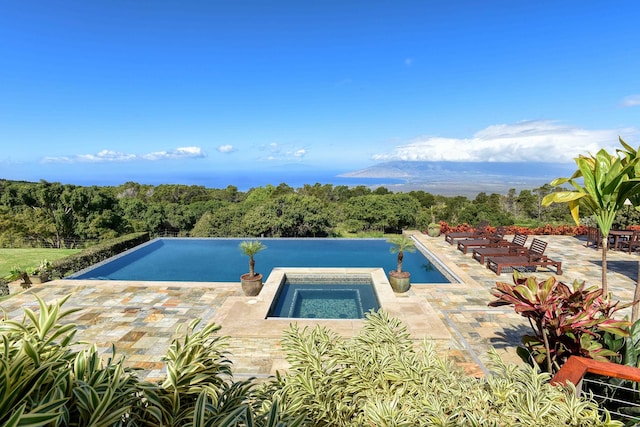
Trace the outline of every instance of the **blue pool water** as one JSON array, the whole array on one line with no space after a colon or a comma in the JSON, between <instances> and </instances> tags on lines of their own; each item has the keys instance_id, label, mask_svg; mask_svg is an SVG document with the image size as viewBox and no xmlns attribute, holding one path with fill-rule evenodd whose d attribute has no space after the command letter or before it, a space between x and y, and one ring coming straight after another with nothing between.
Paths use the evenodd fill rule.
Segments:
<instances>
[{"instance_id":1,"label":"blue pool water","mask_svg":"<svg viewBox=\"0 0 640 427\"><path fill-rule=\"evenodd\" d=\"M282 285L276 297L276 302L267 317L305 318L340 319L362 319L367 311L380 309L372 284L337 284L333 285L325 284L294 284L287 283Z\"/></svg>"},{"instance_id":2,"label":"blue pool water","mask_svg":"<svg viewBox=\"0 0 640 427\"><path fill-rule=\"evenodd\" d=\"M154 240L89 269L84 270L69 277L71 279L104 279L111 280L237 282L240 276L248 271L248 257L240 252L238 247L241 242L248 239L217 239L172 238ZM354 267L383 268L385 272L395 270L397 255L389 252L390 244L384 239L257 239L268 247L255 256L256 272L262 273L266 278L274 267ZM412 283L449 283L448 279L419 252L412 253L405 252L403 270L410 272Z\"/></svg>"}]
</instances>

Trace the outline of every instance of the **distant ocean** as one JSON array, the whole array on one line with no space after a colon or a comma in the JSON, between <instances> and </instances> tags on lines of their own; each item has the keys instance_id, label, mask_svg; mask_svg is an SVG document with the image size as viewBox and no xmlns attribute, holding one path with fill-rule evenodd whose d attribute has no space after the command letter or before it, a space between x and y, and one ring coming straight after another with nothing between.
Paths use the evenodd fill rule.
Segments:
<instances>
[{"instance_id":1,"label":"distant ocean","mask_svg":"<svg viewBox=\"0 0 640 427\"><path fill-rule=\"evenodd\" d=\"M201 176L196 174L189 176L176 176L175 179L185 179L190 182L207 187L216 188L224 188L232 184L242 191L246 191L252 188L265 186L269 184L275 186L284 183L294 188L302 187L306 184L313 185L317 183L322 185L329 184L336 186L342 185L351 187L362 185L368 187L374 187L394 185L399 185L405 182L401 179L387 178L339 177L340 172L315 171L311 172L289 171L280 171L268 173L262 172L255 175L251 175L239 173L232 173L216 175Z\"/></svg>"},{"instance_id":2,"label":"distant ocean","mask_svg":"<svg viewBox=\"0 0 640 427\"><path fill-rule=\"evenodd\" d=\"M284 183L293 188L316 184L353 187L361 185L372 189L384 187L394 192L421 190L437 195L450 196L461 195L474 198L479 192L505 194L511 189L518 191L538 188L561 176L570 176L575 169L574 165L551 163L491 163L417 162L397 161L379 164L357 171L333 170L310 168L302 168L298 165L284 166L277 169L257 169L253 171L178 171L174 170L152 171L129 170L125 173L116 173L112 170L95 168L91 171L68 170L68 176L60 176L60 169L55 170L55 177L40 176L36 179L80 185L118 186L129 181L151 185L171 184L196 185L212 188L225 188L231 185L244 192L253 188Z\"/></svg>"},{"instance_id":3,"label":"distant ocean","mask_svg":"<svg viewBox=\"0 0 640 427\"><path fill-rule=\"evenodd\" d=\"M224 188L229 185L233 185L243 192L255 187L284 183L296 189L307 184L312 185L316 183L347 186L351 187L361 185L373 189L382 186L394 192L401 192L422 190L436 195L453 196L461 195L474 198L479 192L505 194L511 189L518 191L538 188L561 176L571 176L575 166L565 164L477 163L426 162L389 162L359 171L340 171L283 169L254 175L238 173L176 176L175 180L188 178L189 182L207 187ZM164 175L165 180L170 177Z\"/></svg>"},{"instance_id":4,"label":"distant ocean","mask_svg":"<svg viewBox=\"0 0 640 427\"><path fill-rule=\"evenodd\" d=\"M138 176L133 174L124 176L85 176L62 179L56 179L50 180L79 185L117 186L130 181L151 185L172 184L195 185L211 188L225 188L231 185L236 187L241 191L247 191L252 188L263 187L269 185L277 186L283 182L293 188L302 187L306 184L313 185L317 183L322 185L329 184L336 186L343 185L351 187L360 185L375 189L380 186L396 186L405 183L404 179L383 178L339 177L340 172L315 171L305 172L296 171L292 172L283 171L266 173L261 170L259 173L251 174L236 172L223 173L219 172L205 173L199 172L154 174L150 173Z\"/></svg>"}]
</instances>

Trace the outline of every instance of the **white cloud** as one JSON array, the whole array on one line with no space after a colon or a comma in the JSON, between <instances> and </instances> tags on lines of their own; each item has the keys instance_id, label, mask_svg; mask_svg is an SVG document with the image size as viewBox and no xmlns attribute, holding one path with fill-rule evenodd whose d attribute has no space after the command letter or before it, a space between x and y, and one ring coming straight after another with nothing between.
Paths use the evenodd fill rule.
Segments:
<instances>
[{"instance_id":1,"label":"white cloud","mask_svg":"<svg viewBox=\"0 0 640 427\"><path fill-rule=\"evenodd\" d=\"M632 96L625 97L622 102L621 105L623 107L629 107L640 106L640 95L630 95Z\"/></svg>"},{"instance_id":2,"label":"white cloud","mask_svg":"<svg viewBox=\"0 0 640 427\"><path fill-rule=\"evenodd\" d=\"M267 151L268 153L263 159L270 161L282 161L299 160L306 156L308 152L305 148L300 148L296 147L292 144L285 144L273 142L267 145L264 145L259 148L263 151Z\"/></svg>"},{"instance_id":3,"label":"white cloud","mask_svg":"<svg viewBox=\"0 0 640 427\"><path fill-rule=\"evenodd\" d=\"M234 145L226 144L224 145L222 145L217 148L217 151L223 153L230 153L236 151L236 149L232 146Z\"/></svg>"},{"instance_id":4,"label":"white cloud","mask_svg":"<svg viewBox=\"0 0 640 427\"><path fill-rule=\"evenodd\" d=\"M405 65L407 66L411 66L413 63L413 58L406 58L404 61Z\"/></svg>"},{"instance_id":5,"label":"white cloud","mask_svg":"<svg viewBox=\"0 0 640 427\"><path fill-rule=\"evenodd\" d=\"M42 161L46 163L92 163L115 162L122 162L138 160L144 160L153 161L167 159L194 158L207 157L200 147L191 146L189 147L181 147L167 151L159 151L142 154L134 154L118 152L104 149L96 154L80 154L72 156L52 157L45 157Z\"/></svg>"},{"instance_id":6,"label":"white cloud","mask_svg":"<svg viewBox=\"0 0 640 427\"><path fill-rule=\"evenodd\" d=\"M406 144L398 146L391 152L374 155L373 159L377 161L399 160L430 161L510 162L572 162L575 157L580 154L594 153L602 147L612 152L619 147L618 138L619 134L629 143L633 143L632 139L638 136L638 130L632 129L588 130L562 125L554 121L538 120L540 121L527 121L513 124L493 125L481 130L469 138L462 139L441 137L419 137Z\"/></svg>"},{"instance_id":7,"label":"white cloud","mask_svg":"<svg viewBox=\"0 0 640 427\"><path fill-rule=\"evenodd\" d=\"M141 155L140 157L147 160L175 159L178 158L201 158L206 156L200 147L191 146L189 147L180 147L170 151L159 151Z\"/></svg>"}]
</instances>

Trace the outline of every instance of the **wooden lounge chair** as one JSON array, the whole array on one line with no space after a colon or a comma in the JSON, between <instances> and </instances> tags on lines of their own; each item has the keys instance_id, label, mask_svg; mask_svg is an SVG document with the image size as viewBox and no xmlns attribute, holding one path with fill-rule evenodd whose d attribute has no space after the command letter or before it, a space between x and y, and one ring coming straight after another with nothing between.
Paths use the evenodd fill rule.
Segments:
<instances>
[{"instance_id":1,"label":"wooden lounge chair","mask_svg":"<svg viewBox=\"0 0 640 427\"><path fill-rule=\"evenodd\" d=\"M504 236L506 232L506 227L501 226L497 228L495 232L492 235L481 238L473 239L464 239L458 240L458 244L457 246L459 250L466 254L470 248L479 247L487 247L496 246L505 241L504 240Z\"/></svg>"},{"instance_id":2,"label":"wooden lounge chair","mask_svg":"<svg viewBox=\"0 0 640 427\"><path fill-rule=\"evenodd\" d=\"M446 242L452 245L456 239L474 238L483 236L487 234L487 229L489 225L489 221L480 221L476 226L473 231L451 232L445 234L445 242Z\"/></svg>"},{"instance_id":3,"label":"wooden lounge chair","mask_svg":"<svg viewBox=\"0 0 640 427\"><path fill-rule=\"evenodd\" d=\"M561 262L555 261L542 254L546 248L547 243L534 238L528 253L524 255L512 256L504 256L488 257L486 266L498 275L502 273L505 268L511 270L521 268L528 271L535 271L540 266L544 267L553 266L556 268L556 274L562 275Z\"/></svg>"},{"instance_id":4,"label":"wooden lounge chair","mask_svg":"<svg viewBox=\"0 0 640 427\"><path fill-rule=\"evenodd\" d=\"M494 247L475 248L473 251L472 257L482 264L485 265L485 258L491 256L509 256L526 254L529 249L524 246L528 238L527 235L516 233L511 242L500 243Z\"/></svg>"},{"instance_id":5,"label":"wooden lounge chair","mask_svg":"<svg viewBox=\"0 0 640 427\"><path fill-rule=\"evenodd\" d=\"M634 230L632 235L630 236L628 240L619 241L618 245L620 250L626 250L630 254L637 249L640 245L640 230Z\"/></svg>"}]
</instances>

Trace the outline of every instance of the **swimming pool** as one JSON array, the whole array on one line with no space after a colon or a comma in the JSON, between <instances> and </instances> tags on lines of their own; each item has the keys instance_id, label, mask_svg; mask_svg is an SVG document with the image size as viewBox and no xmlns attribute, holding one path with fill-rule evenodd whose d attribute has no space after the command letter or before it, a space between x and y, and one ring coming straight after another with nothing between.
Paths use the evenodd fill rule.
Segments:
<instances>
[{"instance_id":1,"label":"swimming pool","mask_svg":"<svg viewBox=\"0 0 640 427\"><path fill-rule=\"evenodd\" d=\"M239 282L239 277L248 271L248 259L237 247L244 239L159 238L134 248L95 266L72 275L68 279L84 279L154 281ZM258 239L268 247L255 256L256 270L266 277L274 267L360 267L383 268L386 273L396 269L396 255L389 252L390 244L384 239L308 239ZM447 277L419 251L404 254L403 270L411 272L413 283L449 283Z\"/></svg>"}]
</instances>

